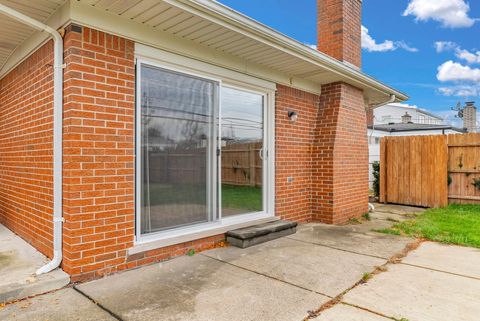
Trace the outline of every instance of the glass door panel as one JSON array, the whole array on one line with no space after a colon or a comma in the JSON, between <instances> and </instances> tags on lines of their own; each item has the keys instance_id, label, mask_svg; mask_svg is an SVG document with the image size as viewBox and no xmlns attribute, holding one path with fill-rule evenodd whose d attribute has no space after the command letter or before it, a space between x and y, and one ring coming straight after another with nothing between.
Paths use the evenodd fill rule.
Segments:
<instances>
[{"instance_id":1,"label":"glass door panel","mask_svg":"<svg viewBox=\"0 0 480 321\"><path fill-rule=\"evenodd\" d=\"M141 233L144 234L214 220L216 214L214 188L216 173L216 157L214 157L216 149L218 101L218 83L200 78L141 64L141 93L141 129L140 160L141 174L140 192L141 212Z\"/></svg>"},{"instance_id":2,"label":"glass door panel","mask_svg":"<svg viewBox=\"0 0 480 321\"><path fill-rule=\"evenodd\" d=\"M221 205L222 217L264 211L263 201L264 137L264 96L259 94L239 90L227 87L222 87L221 100L221 135L220 139L221 151Z\"/></svg>"}]
</instances>

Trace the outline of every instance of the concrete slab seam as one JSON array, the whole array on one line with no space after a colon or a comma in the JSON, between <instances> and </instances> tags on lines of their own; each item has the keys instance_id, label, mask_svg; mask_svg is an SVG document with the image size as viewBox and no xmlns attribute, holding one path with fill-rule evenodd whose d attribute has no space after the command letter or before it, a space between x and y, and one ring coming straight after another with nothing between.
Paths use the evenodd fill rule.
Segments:
<instances>
[{"instance_id":1,"label":"concrete slab seam","mask_svg":"<svg viewBox=\"0 0 480 321\"><path fill-rule=\"evenodd\" d=\"M363 256L375 258L384 260L388 260L389 258L373 255L370 254L360 253L353 251L345 249L339 248L332 246L317 243L307 242L309 241L299 240L294 238L286 237L287 239L303 243L332 249L354 254Z\"/></svg>"},{"instance_id":2,"label":"concrete slab seam","mask_svg":"<svg viewBox=\"0 0 480 321\"><path fill-rule=\"evenodd\" d=\"M358 281L353 285L327 302L322 305L317 309L309 312L309 314L302 321L307 321L317 317L324 311L331 308L340 303L343 303L342 300L345 294L349 292L358 286L365 283L375 275L388 271L387 266L390 264L397 264L401 263L401 259L408 255L408 253L418 248L425 240L419 239L406 245L404 249L400 252L392 256L387 262L380 266L375 267L375 269L369 274ZM374 314L380 315L384 317L388 317L377 312ZM373 310L368 312L374 312Z\"/></svg>"},{"instance_id":3,"label":"concrete slab seam","mask_svg":"<svg viewBox=\"0 0 480 321\"><path fill-rule=\"evenodd\" d=\"M268 278L288 285L310 292L314 293L330 298L332 298L332 296L313 290L291 283L287 281L283 280L261 273L257 271L251 270L247 268L233 264L233 263L228 262L212 257L200 253L200 255L201 255L210 259L235 267L243 270L249 272Z\"/></svg>"},{"instance_id":4,"label":"concrete slab seam","mask_svg":"<svg viewBox=\"0 0 480 321\"><path fill-rule=\"evenodd\" d=\"M103 310L114 318L119 321L124 321L121 317L114 312L107 308L79 289L78 289L75 284L72 288L81 295L88 299L89 300L101 309Z\"/></svg>"}]
</instances>

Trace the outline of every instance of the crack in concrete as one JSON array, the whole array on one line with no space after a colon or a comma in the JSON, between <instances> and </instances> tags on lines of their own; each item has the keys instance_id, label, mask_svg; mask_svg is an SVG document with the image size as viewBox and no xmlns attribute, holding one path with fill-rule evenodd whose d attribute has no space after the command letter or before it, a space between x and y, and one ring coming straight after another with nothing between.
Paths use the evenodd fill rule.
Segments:
<instances>
[{"instance_id":1,"label":"crack in concrete","mask_svg":"<svg viewBox=\"0 0 480 321\"><path fill-rule=\"evenodd\" d=\"M314 245L328 248L345 252L360 255L375 258L384 260L388 260L389 259L388 257L384 257L368 254L355 252L355 251L350 250L336 247L318 243L309 242L309 241L300 240L293 238L289 237L285 237L291 240L307 244L311 244Z\"/></svg>"},{"instance_id":2,"label":"crack in concrete","mask_svg":"<svg viewBox=\"0 0 480 321\"><path fill-rule=\"evenodd\" d=\"M76 287L76 285L72 285L74 286L72 287L75 291L89 300L101 309L108 313L108 314L114 318L119 321L124 321L119 315L114 312L95 300L91 297Z\"/></svg>"},{"instance_id":3,"label":"crack in concrete","mask_svg":"<svg viewBox=\"0 0 480 321\"><path fill-rule=\"evenodd\" d=\"M424 240L418 239L406 245L404 249L400 253L395 254L382 265L375 268L369 275L367 279L363 278L358 281L353 285L333 298L329 301L325 303L317 309L312 311L309 311L307 316L302 320L305 321L310 320L319 316L324 311L331 308L340 303L346 303L341 301L346 294L358 286L367 283L373 276L387 271L388 264L399 264L404 257L408 255L408 253L414 250L419 247ZM394 320L396 319L389 317L385 316L378 312L372 311L368 311Z\"/></svg>"},{"instance_id":4,"label":"crack in concrete","mask_svg":"<svg viewBox=\"0 0 480 321\"><path fill-rule=\"evenodd\" d=\"M202 253L199 254L202 255L206 257L231 266L259 275L264 277L290 285L303 290L321 295L330 298L332 298L332 296L304 287L272 276L253 270L234 264L230 262L224 261L220 259L211 257L206 255Z\"/></svg>"},{"instance_id":5,"label":"crack in concrete","mask_svg":"<svg viewBox=\"0 0 480 321\"><path fill-rule=\"evenodd\" d=\"M465 275L447 271L439 270L440 269L431 268L424 266L408 263L400 262L400 264L410 266L427 270L432 271L443 273L456 276L480 281L480 277L477 277Z\"/></svg>"}]
</instances>

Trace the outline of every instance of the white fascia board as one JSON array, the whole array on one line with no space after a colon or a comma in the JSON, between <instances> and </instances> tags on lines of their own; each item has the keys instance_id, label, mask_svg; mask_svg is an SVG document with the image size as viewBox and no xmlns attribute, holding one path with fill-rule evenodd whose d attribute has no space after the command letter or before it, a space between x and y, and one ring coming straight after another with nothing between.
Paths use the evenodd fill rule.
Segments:
<instances>
[{"instance_id":1,"label":"white fascia board","mask_svg":"<svg viewBox=\"0 0 480 321\"><path fill-rule=\"evenodd\" d=\"M288 53L299 58L309 62L338 75L347 82L352 82L352 86L356 84L361 88L367 87L373 90L378 91L388 96L395 95L398 102L407 100L409 97L403 93L392 88L382 83L358 70L347 65L319 51L309 47L266 26L215 1L207 0L163 0L172 5L219 24L230 29L247 35L252 38Z\"/></svg>"},{"instance_id":2,"label":"white fascia board","mask_svg":"<svg viewBox=\"0 0 480 321\"><path fill-rule=\"evenodd\" d=\"M220 67L194 59L172 53L138 43L135 43L135 56L140 59L145 58L148 60L157 62L167 67L170 67L176 70L182 70L187 73L191 71L209 78L221 78L223 83L234 85L238 85L244 87L249 86L253 90L257 90L260 88L267 91L276 91L276 83L274 82L264 80L241 73Z\"/></svg>"},{"instance_id":3,"label":"white fascia board","mask_svg":"<svg viewBox=\"0 0 480 321\"><path fill-rule=\"evenodd\" d=\"M0 70L0 80L22 62L51 38L50 34L40 31L35 31L32 35L21 44L14 50ZM66 25L69 20L70 14L70 2L68 1L63 5L44 23L54 29L58 29Z\"/></svg>"},{"instance_id":4,"label":"white fascia board","mask_svg":"<svg viewBox=\"0 0 480 321\"><path fill-rule=\"evenodd\" d=\"M195 59L209 64L239 72L268 81L273 82L317 94L321 94L321 86L315 82L299 78L293 78L288 75L272 69L256 64L251 63L244 59L223 53L182 38L176 37L166 32L149 27L121 17L116 15L74 0L71 4L71 21L77 24L92 28L112 34L131 40L137 43L156 48L189 58Z\"/></svg>"}]
</instances>

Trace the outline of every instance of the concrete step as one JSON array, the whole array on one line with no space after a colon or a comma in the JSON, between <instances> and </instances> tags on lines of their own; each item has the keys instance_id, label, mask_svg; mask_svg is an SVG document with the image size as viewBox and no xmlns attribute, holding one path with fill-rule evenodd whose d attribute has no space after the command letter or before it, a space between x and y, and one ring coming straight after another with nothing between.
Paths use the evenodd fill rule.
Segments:
<instances>
[{"instance_id":1,"label":"concrete step","mask_svg":"<svg viewBox=\"0 0 480 321\"><path fill-rule=\"evenodd\" d=\"M283 220L276 221L230 231L226 232L227 242L236 247L245 248L272 240L289 235L294 234L296 230L297 223Z\"/></svg>"}]
</instances>

